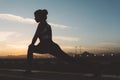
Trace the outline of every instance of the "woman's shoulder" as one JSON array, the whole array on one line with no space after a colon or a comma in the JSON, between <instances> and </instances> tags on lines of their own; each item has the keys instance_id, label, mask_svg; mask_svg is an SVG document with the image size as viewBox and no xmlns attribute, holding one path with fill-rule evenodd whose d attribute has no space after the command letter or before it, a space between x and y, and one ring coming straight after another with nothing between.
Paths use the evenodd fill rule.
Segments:
<instances>
[{"instance_id":1,"label":"woman's shoulder","mask_svg":"<svg viewBox=\"0 0 120 80\"><path fill-rule=\"evenodd\" d=\"M42 29L46 28L51 29L51 25L48 23L46 23L42 24L44 23L39 23L38 26L41 30Z\"/></svg>"},{"instance_id":2,"label":"woman's shoulder","mask_svg":"<svg viewBox=\"0 0 120 80\"><path fill-rule=\"evenodd\" d=\"M47 23L47 25L50 29L51 27L51 25Z\"/></svg>"},{"instance_id":3,"label":"woman's shoulder","mask_svg":"<svg viewBox=\"0 0 120 80\"><path fill-rule=\"evenodd\" d=\"M51 27L51 26L48 22L47 25Z\"/></svg>"}]
</instances>

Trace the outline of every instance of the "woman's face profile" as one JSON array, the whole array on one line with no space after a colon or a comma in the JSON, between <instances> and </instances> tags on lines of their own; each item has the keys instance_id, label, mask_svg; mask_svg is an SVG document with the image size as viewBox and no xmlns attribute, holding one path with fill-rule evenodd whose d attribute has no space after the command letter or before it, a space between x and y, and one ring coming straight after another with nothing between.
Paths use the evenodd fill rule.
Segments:
<instances>
[{"instance_id":1,"label":"woman's face profile","mask_svg":"<svg viewBox=\"0 0 120 80\"><path fill-rule=\"evenodd\" d=\"M48 14L47 10L39 10L35 12L34 15L35 16L35 20L37 23L40 22L45 21L47 18L47 14Z\"/></svg>"},{"instance_id":2,"label":"woman's face profile","mask_svg":"<svg viewBox=\"0 0 120 80\"><path fill-rule=\"evenodd\" d=\"M39 15L35 15L35 20L37 23L41 21L41 16Z\"/></svg>"}]
</instances>

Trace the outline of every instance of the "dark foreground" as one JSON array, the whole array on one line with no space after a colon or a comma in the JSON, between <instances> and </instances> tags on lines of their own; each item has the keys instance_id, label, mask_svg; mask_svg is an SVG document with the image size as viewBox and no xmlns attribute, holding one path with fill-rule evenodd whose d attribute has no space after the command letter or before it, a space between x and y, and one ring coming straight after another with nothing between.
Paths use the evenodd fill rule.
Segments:
<instances>
[{"instance_id":1,"label":"dark foreground","mask_svg":"<svg viewBox=\"0 0 120 80\"><path fill-rule=\"evenodd\" d=\"M15 69L4 69L0 70L0 80L120 80L120 76L112 75L108 75L102 74L101 76L95 77L94 78L93 74L91 74L89 73L90 74L85 73L87 74L79 73L74 73L60 72L45 71L33 71L30 73L26 73L25 70Z\"/></svg>"},{"instance_id":2,"label":"dark foreground","mask_svg":"<svg viewBox=\"0 0 120 80\"><path fill-rule=\"evenodd\" d=\"M116 57L113 59L109 57L110 58L98 58L94 57L96 58L90 58L78 59L79 62L75 63L76 64L65 63L67 62L62 62L53 58L51 59L34 59L32 67L32 72L30 73L26 73L25 71L27 68L26 63L26 59L0 59L0 80L120 80L120 71L119 57ZM86 61L87 59L88 61L88 62Z\"/></svg>"}]
</instances>

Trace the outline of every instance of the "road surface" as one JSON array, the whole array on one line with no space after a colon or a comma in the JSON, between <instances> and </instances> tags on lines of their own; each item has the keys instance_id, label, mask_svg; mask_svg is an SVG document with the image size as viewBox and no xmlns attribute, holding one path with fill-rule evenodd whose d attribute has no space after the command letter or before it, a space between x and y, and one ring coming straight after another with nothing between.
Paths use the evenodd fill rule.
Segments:
<instances>
[{"instance_id":1,"label":"road surface","mask_svg":"<svg viewBox=\"0 0 120 80\"><path fill-rule=\"evenodd\" d=\"M34 70L30 73L25 73L25 70L19 69L0 69L0 80L120 80L120 76L112 75L106 75L104 74L103 76L103 74L97 77L93 77L95 76L91 73L86 74L78 73L74 73L60 72L45 71L36 71Z\"/></svg>"}]
</instances>

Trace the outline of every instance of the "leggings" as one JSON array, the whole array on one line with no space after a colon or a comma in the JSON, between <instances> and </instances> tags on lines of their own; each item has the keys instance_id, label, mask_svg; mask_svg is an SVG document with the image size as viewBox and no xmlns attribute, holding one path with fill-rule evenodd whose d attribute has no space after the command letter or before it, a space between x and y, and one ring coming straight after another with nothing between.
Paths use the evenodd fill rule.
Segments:
<instances>
[{"instance_id":1,"label":"leggings","mask_svg":"<svg viewBox=\"0 0 120 80\"><path fill-rule=\"evenodd\" d=\"M30 65L32 65L33 55L33 53L37 53L42 54L48 53L63 61L72 62L74 61L73 57L70 56L63 51L61 49L56 43L52 42L50 43L46 44L48 43L41 43L36 46L32 45L29 46L27 56L27 63Z\"/></svg>"}]
</instances>

